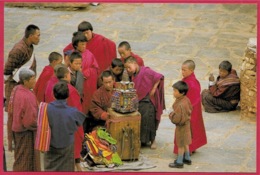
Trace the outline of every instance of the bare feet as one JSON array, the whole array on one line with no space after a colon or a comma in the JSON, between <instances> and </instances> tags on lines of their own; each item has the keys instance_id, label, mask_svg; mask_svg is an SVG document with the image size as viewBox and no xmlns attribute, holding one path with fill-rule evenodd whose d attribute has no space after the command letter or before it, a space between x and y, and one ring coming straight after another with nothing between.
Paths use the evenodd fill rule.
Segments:
<instances>
[{"instance_id":1,"label":"bare feet","mask_svg":"<svg viewBox=\"0 0 260 175\"><path fill-rule=\"evenodd\" d=\"M83 170L80 164L81 163L75 163L76 169L76 171L82 172Z\"/></svg>"},{"instance_id":2,"label":"bare feet","mask_svg":"<svg viewBox=\"0 0 260 175\"><path fill-rule=\"evenodd\" d=\"M155 140L151 142L151 149L156 149L157 148L156 141Z\"/></svg>"}]
</instances>

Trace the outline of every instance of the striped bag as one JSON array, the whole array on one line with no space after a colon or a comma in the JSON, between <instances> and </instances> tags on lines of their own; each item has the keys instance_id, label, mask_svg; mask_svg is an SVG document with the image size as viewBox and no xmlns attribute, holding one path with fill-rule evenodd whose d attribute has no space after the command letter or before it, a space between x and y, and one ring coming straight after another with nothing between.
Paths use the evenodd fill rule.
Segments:
<instances>
[{"instance_id":1,"label":"striped bag","mask_svg":"<svg viewBox=\"0 0 260 175\"><path fill-rule=\"evenodd\" d=\"M43 102L41 102L39 108L37 124L37 132L35 142L35 149L40 151L43 152L49 151L50 142L51 134L51 130L49 124L47 113L47 108L48 104Z\"/></svg>"}]
</instances>

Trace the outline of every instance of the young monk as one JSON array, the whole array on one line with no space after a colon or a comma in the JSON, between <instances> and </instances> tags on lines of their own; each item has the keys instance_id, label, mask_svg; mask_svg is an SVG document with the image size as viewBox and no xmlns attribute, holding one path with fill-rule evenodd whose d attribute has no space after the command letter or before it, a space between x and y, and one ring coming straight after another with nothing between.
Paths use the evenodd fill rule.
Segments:
<instances>
[{"instance_id":1,"label":"young monk","mask_svg":"<svg viewBox=\"0 0 260 175\"><path fill-rule=\"evenodd\" d=\"M81 71L82 61L82 56L80 52L74 51L74 52L70 54L69 59L69 65L68 69L71 75L71 79L70 84L75 87L78 91L81 97L82 100L83 98L83 85L85 80L83 75Z\"/></svg>"},{"instance_id":2,"label":"young monk","mask_svg":"<svg viewBox=\"0 0 260 175\"><path fill-rule=\"evenodd\" d=\"M192 142L189 146L190 153L194 152L194 151L207 143L207 140L205 128L202 114L201 103L201 98L200 93L201 89L200 84L196 77L194 72L195 68L195 62L191 60L187 60L183 62L182 67L182 73L183 79L181 80L188 84L189 89L186 96L188 97L191 102L193 109L191 115L191 121L190 119L191 124L192 138ZM174 153L177 154L177 146L175 146L174 149Z\"/></svg>"},{"instance_id":3,"label":"young monk","mask_svg":"<svg viewBox=\"0 0 260 175\"><path fill-rule=\"evenodd\" d=\"M36 95L37 99L39 103L45 101L44 96L45 91L47 84L47 83L49 80L54 74L54 67L57 65L62 63L62 56L61 54L56 52L52 52L51 54L50 52L48 59L49 61L49 65L47 66L45 66L38 79L35 86L34 91Z\"/></svg>"},{"instance_id":4,"label":"young monk","mask_svg":"<svg viewBox=\"0 0 260 175\"><path fill-rule=\"evenodd\" d=\"M125 67L128 73L132 80L135 84L135 87L137 92L139 103L139 111L141 114L141 135L140 139L142 144L147 144L145 143L151 142L151 149L156 149L156 144L155 140L156 134L161 117L162 112L165 108L164 93L164 76L161 74L154 71L148 67L140 66L138 65L137 61L134 57L130 56L125 61Z\"/></svg>"},{"instance_id":5,"label":"young monk","mask_svg":"<svg viewBox=\"0 0 260 175\"><path fill-rule=\"evenodd\" d=\"M44 167L45 171L74 171L74 159L73 152L74 138L72 133L76 133L79 126L81 126L85 118L85 115L76 109L67 105L66 99L69 98L69 92L68 83L64 81L60 81L54 86L53 91L56 100L47 105L47 113L49 124L51 131L50 150L45 153L44 160Z\"/></svg>"},{"instance_id":6,"label":"young monk","mask_svg":"<svg viewBox=\"0 0 260 175\"><path fill-rule=\"evenodd\" d=\"M67 99L66 98L68 106L74 107L78 109L80 111L82 111L82 107L79 93L78 93L77 89L70 84L71 78L70 72L69 72L68 68L64 65L59 65L55 67L55 74L59 82L60 81L65 81L68 85L69 91L69 95ZM75 137L74 148L75 166L76 164L77 171L82 171L82 169L80 165L80 152L82 148L82 143L84 138L84 134L83 127L81 126L79 126L77 132L75 132L74 137ZM46 93L46 97L47 101L45 102L49 103L55 100L55 98L53 92L53 91L50 92L52 93ZM45 90L52 90L55 85L56 83L52 84L49 84L48 89Z\"/></svg>"},{"instance_id":7,"label":"young monk","mask_svg":"<svg viewBox=\"0 0 260 175\"><path fill-rule=\"evenodd\" d=\"M73 37L72 40L72 44L75 50L76 51L80 52L82 56L82 71L85 81L84 80L83 91L83 104L82 102L83 108L83 113L87 114L86 113L88 112L91 99L91 98L93 94L97 88L97 84L99 71L99 67L97 62L94 56L91 52L86 49L87 40L83 32L75 32Z\"/></svg>"},{"instance_id":8,"label":"young monk","mask_svg":"<svg viewBox=\"0 0 260 175\"><path fill-rule=\"evenodd\" d=\"M189 145L191 142L191 131L190 122L191 116L192 106L189 99L186 96L187 93L189 88L187 84L183 81L179 81L173 85L173 94L176 99L173 105L173 112L170 113L169 118L170 119L172 123L176 125L175 134L175 138L176 144L175 144L178 148L178 155L177 160L176 160L172 163L169 164L169 167L174 168L183 168L183 163L190 165L191 165L192 162L190 158Z\"/></svg>"},{"instance_id":9,"label":"young monk","mask_svg":"<svg viewBox=\"0 0 260 175\"><path fill-rule=\"evenodd\" d=\"M132 52L130 44L126 41L124 41L120 43L118 47L118 53L120 54L122 62L124 63L126 58L130 57L131 56L135 58L136 59L139 66L144 66L144 62L142 58L136 54L135 54Z\"/></svg>"},{"instance_id":10,"label":"young monk","mask_svg":"<svg viewBox=\"0 0 260 175\"><path fill-rule=\"evenodd\" d=\"M206 112L213 113L221 112L225 112L235 110L239 102L240 98L240 81L237 75L236 70L232 69L232 64L228 61L222 61L219 66L219 75L215 83L214 75L213 77L209 77L209 89L207 90L203 90L202 95L202 103Z\"/></svg>"}]
</instances>

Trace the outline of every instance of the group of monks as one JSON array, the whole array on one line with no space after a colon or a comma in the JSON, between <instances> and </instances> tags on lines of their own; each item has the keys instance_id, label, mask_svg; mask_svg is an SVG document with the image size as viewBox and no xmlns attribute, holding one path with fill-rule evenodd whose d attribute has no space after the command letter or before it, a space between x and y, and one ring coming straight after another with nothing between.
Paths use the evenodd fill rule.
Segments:
<instances>
[{"instance_id":1,"label":"group of monks","mask_svg":"<svg viewBox=\"0 0 260 175\"><path fill-rule=\"evenodd\" d=\"M78 31L74 33L71 42L63 49L63 55L57 52L50 53L49 58L49 64L42 71L33 89L38 103L43 102L49 103L55 100L53 93L53 88L56 83L62 80L68 82L69 92L69 96L67 100L68 105L76 108L83 113L92 115L95 119L105 121L108 115L106 110L110 107L110 98L112 95L111 81L120 81L120 78L115 79L119 73L121 76L125 67L135 85L139 101L139 111L142 115L141 126L141 140L142 144L150 143L152 150L156 148L155 136L158 128L162 113L165 108L164 95L164 76L145 66L142 58L132 52L130 45L127 41L121 42L117 48L115 43L104 36L94 33L91 23L84 21L78 25ZM10 112L8 106L13 88L20 83L14 78L20 68L24 66L31 60L33 62L28 66L36 73L36 57L32 57L34 45L38 44L40 40L40 28L34 25L30 25L26 28L24 38L15 45L8 55L8 59L5 63L4 73L5 83L6 112ZM200 85L194 74L195 66L191 68L189 64L182 64L183 81L188 84L189 88L187 95L192 105L191 121L192 143L189 145L191 153L207 143L206 134L202 114L201 104ZM222 98L221 94L227 89L229 89L230 81L218 81L227 78L223 76L217 79L217 83L212 83L209 89L202 94L211 93L214 98ZM74 145L74 157L77 165L79 163L80 153L84 136L84 128L81 126L74 135L75 140ZM203 96L203 105L213 104L210 108L204 108L208 112L215 112L228 111L220 107L214 109L215 104L208 97L211 95ZM120 59L120 69L118 74L110 69L114 62ZM239 100L231 98L227 100L232 102L234 110ZM232 79L231 70L228 66L228 74ZM101 86L98 90L98 82L101 77ZM177 148L175 145L173 153L177 153ZM218 86L223 85L222 91L218 89ZM225 64L219 68L226 70ZM121 58L117 58L117 49ZM107 70L111 71L111 74L105 73ZM80 166L75 165L79 171ZM152 121L149 117L153 115ZM13 149L9 145L9 150ZM11 130L9 133L16 132ZM220 92L216 93L217 89Z\"/></svg>"}]
</instances>

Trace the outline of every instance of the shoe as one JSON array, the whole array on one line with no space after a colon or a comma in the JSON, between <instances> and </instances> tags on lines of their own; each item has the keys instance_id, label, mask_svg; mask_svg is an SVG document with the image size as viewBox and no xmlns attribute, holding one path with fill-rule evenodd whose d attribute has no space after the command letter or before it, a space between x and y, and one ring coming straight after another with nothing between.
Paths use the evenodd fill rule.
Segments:
<instances>
[{"instance_id":1,"label":"shoe","mask_svg":"<svg viewBox=\"0 0 260 175\"><path fill-rule=\"evenodd\" d=\"M190 160L186 160L188 159L183 158L183 164L191 165L192 163L192 161ZM177 160L174 160L174 163L177 163Z\"/></svg>"},{"instance_id":2,"label":"shoe","mask_svg":"<svg viewBox=\"0 0 260 175\"><path fill-rule=\"evenodd\" d=\"M173 162L175 163L170 163L169 166L171 168L183 168L183 162L182 164L178 163L175 161Z\"/></svg>"}]
</instances>

